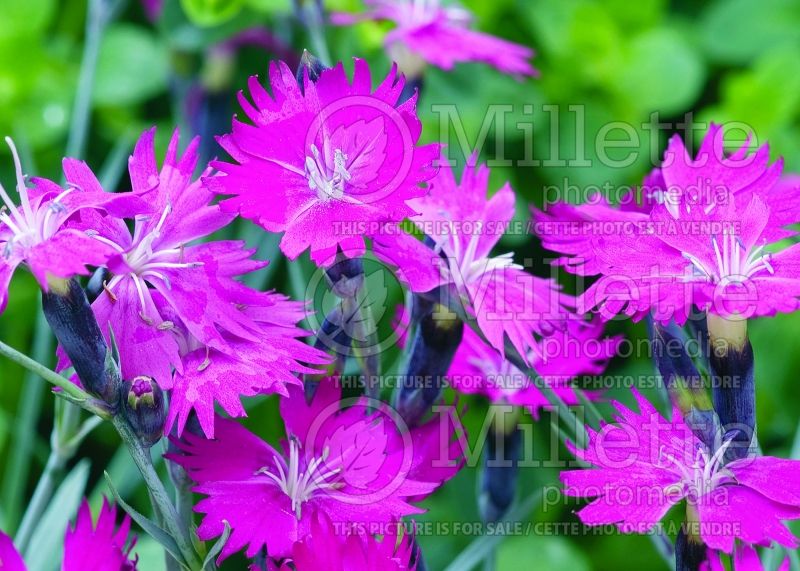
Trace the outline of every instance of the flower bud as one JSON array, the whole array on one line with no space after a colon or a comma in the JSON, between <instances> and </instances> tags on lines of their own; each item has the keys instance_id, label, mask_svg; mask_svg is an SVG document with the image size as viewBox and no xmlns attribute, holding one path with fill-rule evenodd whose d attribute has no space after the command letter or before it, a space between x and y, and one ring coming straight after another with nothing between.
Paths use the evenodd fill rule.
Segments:
<instances>
[{"instance_id":1,"label":"flower bud","mask_svg":"<svg viewBox=\"0 0 800 571\"><path fill-rule=\"evenodd\" d=\"M324 70L328 69L319 59L306 50L303 51L296 74L296 79L302 91L304 89L305 75L312 82L316 82Z\"/></svg>"},{"instance_id":2,"label":"flower bud","mask_svg":"<svg viewBox=\"0 0 800 571\"><path fill-rule=\"evenodd\" d=\"M113 408L118 405L120 380L117 367L110 355L105 340L83 289L75 279L69 280L51 280L49 290L42 294L43 311L47 321L59 343L69 358L76 373L85 389L92 394L101 398Z\"/></svg>"},{"instance_id":3,"label":"flower bud","mask_svg":"<svg viewBox=\"0 0 800 571\"><path fill-rule=\"evenodd\" d=\"M756 400L754 369L754 355L752 346L747 335L746 320L734 318L728 319L709 314L707 323L710 341L709 368L714 407L725 432L733 434L733 443L726 452L726 459L745 458L757 445L755 436L756 430Z\"/></svg>"},{"instance_id":4,"label":"flower bud","mask_svg":"<svg viewBox=\"0 0 800 571\"><path fill-rule=\"evenodd\" d=\"M463 322L450 313L448 318L441 318L442 315L448 315L440 305L416 296L414 302L413 318L419 322L414 338L412 351L404 381L396 394L395 407L406 422L411 426L416 425L440 397L444 383L444 379L463 336Z\"/></svg>"},{"instance_id":5,"label":"flower bud","mask_svg":"<svg viewBox=\"0 0 800 571\"><path fill-rule=\"evenodd\" d=\"M487 435L486 446L482 459L483 465L480 482L479 503L479 510L484 521L489 522L497 522L505 515L513 501L516 494L519 466L522 448L522 435L520 430L515 427L508 431L500 430L493 426Z\"/></svg>"},{"instance_id":6,"label":"flower bud","mask_svg":"<svg viewBox=\"0 0 800 571\"><path fill-rule=\"evenodd\" d=\"M153 378L145 376L138 376L131 381L127 381L124 385L125 397L123 401L123 410L126 418L131 427L144 446L150 447L161 439L166 418L166 411L163 392Z\"/></svg>"},{"instance_id":7,"label":"flower bud","mask_svg":"<svg viewBox=\"0 0 800 571\"><path fill-rule=\"evenodd\" d=\"M341 298L353 298L363 285L364 277L363 261L359 258L348 258L341 253L338 253L334 262L326 271L325 275L329 286L336 295Z\"/></svg>"}]
</instances>

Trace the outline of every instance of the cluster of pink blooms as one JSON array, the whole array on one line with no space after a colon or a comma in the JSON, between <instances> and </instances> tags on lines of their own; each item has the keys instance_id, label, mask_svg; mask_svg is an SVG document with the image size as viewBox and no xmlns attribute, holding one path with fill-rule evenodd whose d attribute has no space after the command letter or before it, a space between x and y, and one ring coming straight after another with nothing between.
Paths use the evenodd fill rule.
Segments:
<instances>
[{"instance_id":1,"label":"cluster of pink blooms","mask_svg":"<svg viewBox=\"0 0 800 571\"><path fill-rule=\"evenodd\" d=\"M351 78L342 64L299 80L284 62L270 64L267 87L253 76L239 101L249 121L234 119L231 132L219 140L231 161L212 161L198 177L197 139L182 152L176 130L159 167L153 128L140 136L129 162L131 192L109 193L84 162L64 160L65 185L26 176L13 148L20 205L0 186L0 306L5 308L11 275L24 264L43 288L102 267L108 276L91 308L108 342L117 341L123 379L151 376L170 396L167 424L178 452L167 456L196 482L199 539L212 540L231 530L219 556L269 554L271 570L326 568L396 570L413 569L417 551L411 536L398 533L400 521L422 511L418 504L462 469L464 430L456 415L408 427L390 406L367 398L343 399L339 377L324 377L309 400L300 375L321 375L332 357L304 341L307 303L247 287L240 278L265 266L243 242L212 238L240 215L281 236L280 249L292 261L305 252L324 270L340 257L361 257L370 248L414 294L449 300L469 323L447 374L456 390L527 408L535 418L553 405L543 389L570 405L580 402L574 379L601 373L617 352L622 338L603 336L604 320L620 314L683 323L694 308L724 316L760 316L796 310L800 296L800 246L765 249L794 234L786 227L799 221L800 187L781 180L781 162L771 163L766 145L749 154L749 142L729 157L723 154L721 129L713 126L693 159L679 138L671 139L663 166L649 175L641 190L614 206L598 198L585 206L558 204L534 214L544 245L562 256L556 263L572 273L598 277L578 298L562 292L556 280L537 277L508 254L493 252L515 213L515 194L510 185L489 189L489 169L471 157L460 175L447 165L440 144L420 144L422 125L416 113L416 97L402 98L406 78L394 68L374 87L368 63L356 59ZM588 446L571 450L591 468L562 472L566 494L592 499L577 515L588 525L616 524L622 531L647 532L678 502L686 502L711 553L707 569L720 569L719 552L734 553L738 569L757 556L751 546L799 545L782 521L800 518L799 462L764 456L727 461L728 438L711 447L694 436L677 408L667 420L637 392L638 413L618 404L616 422L588 432ZM445 70L458 61L483 61L511 74L534 75L529 49L468 29L468 13L428 0L391 2L373 0L365 17L397 23L385 41ZM95 527L85 503L65 540L65 569L131 569L128 519L115 531L115 509L105 504ZM276 449L232 419L247 416L241 398L278 394L286 439ZM0 567L14 571L25 567L7 536L0 534ZM539 385L506 356L512 350L541 376ZM381 530L381 534L344 530L344 524ZM198 434L186 428L193 415L200 422Z\"/></svg>"}]
</instances>

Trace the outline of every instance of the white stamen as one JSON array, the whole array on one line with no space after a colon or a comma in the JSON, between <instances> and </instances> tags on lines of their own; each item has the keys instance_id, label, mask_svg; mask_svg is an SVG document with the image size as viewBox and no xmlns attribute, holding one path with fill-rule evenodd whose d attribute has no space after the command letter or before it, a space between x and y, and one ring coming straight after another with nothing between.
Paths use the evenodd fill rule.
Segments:
<instances>
[{"instance_id":1,"label":"white stamen","mask_svg":"<svg viewBox=\"0 0 800 571\"><path fill-rule=\"evenodd\" d=\"M312 144L310 148L313 156L306 156L305 163L305 174L310 189L316 192L319 200L342 199L345 194L345 184L353 178L346 168L347 162L347 157L341 149L334 149L334 164L331 172L326 162L321 155L316 145Z\"/></svg>"},{"instance_id":2,"label":"white stamen","mask_svg":"<svg viewBox=\"0 0 800 571\"><path fill-rule=\"evenodd\" d=\"M274 457L274 469L267 466L261 468L256 474L264 474L280 488L291 499L291 506L297 518L300 519L302 504L312 498L314 494L321 490L334 489L341 486L336 476L341 472L341 468L325 470L327 449L321 457L313 458L304 469L301 465L301 447L296 438L292 437L289 440L289 456L288 463L278 456Z\"/></svg>"}]
</instances>

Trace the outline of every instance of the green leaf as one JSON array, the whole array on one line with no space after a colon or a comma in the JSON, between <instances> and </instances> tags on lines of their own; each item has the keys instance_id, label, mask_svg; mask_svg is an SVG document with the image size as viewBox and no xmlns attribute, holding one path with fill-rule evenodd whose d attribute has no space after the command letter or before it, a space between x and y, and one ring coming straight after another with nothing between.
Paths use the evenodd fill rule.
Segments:
<instances>
[{"instance_id":1,"label":"green leaf","mask_svg":"<svg viewBox=\"0 0 800 571\"><path fill-rule=\"evenodd\" d=\"M588 558L582 553L574 548L570 541L562 537L533 535L529 536L517 535L507 539L497 551L497 571L511 571L519 568L519 561L536 561L536 569L543 571L558 571L568 569L572 571L589 571L592 567Z\"/></svg>"},{"instance_id":2,"label":"green leaf","mask_svg":"<svg viewBox=\"0 0 800 571\"><path fill-rule=\"evenodd\" d=\"M93 96L94 102L99 105L125 106L140 103L158 94L166 88L168 72L168 54L165 46L157 40L153 34L141 27L125 24L117 24L109 27L103 39L98 61Z\"/></svg>"},{"instance_id":3,"label":"green leaf","mask_svg":"<svg viewBox=\"0 0 800 571\"><path fill-rule=\"evenodd\" d=\"M204 560L202 569L213 568L213 566L209 567L217 556L220 553L230 537L231 527L227 521L223 520L224 525L224 529L223 533L208 553Z\"/></svg>"},{"instance_id":4,"label":"green leaf","mask_svg":"<svg viewBox=\"0 0 800 571\"><path fill-rule=\"evenodd\" d=\"M660 111L665 114L673 114L689 108L699 95L704 82L705 70L699 55L681 34L667 29L656 29L636 37L628 46L621 66L618 71L619 79L615 84L620 97L628 101L631 106L648 114L654 111Z\"/></svg>"},{"instance_id":5,"label":"green leaf","mask_svg":"<svg viewBox=\"0 0 800 571\"><path fill-rule=\"evenodd\" d=\"M198 26L209 27L219 25L228 21L235 17L240 11L244 4L244 0L181 0L181 5L189 19Z\"/></svg>"},{"instance_id":6,"label":"green leaf","mask_svg":"<svg viewBox=\"0 0 800 571\"><path fill-rule=\"evenodd\" d=\"M177 545L172 536L157 524L136 510L122 499L114 486L108 473L104 471L104 475L110 491L116 503L120 505L140 527L154 539L177 561L184 567L188 568L183 562L183 558Z\"/></svg>"},{"instance_id":7,"label":"green leaf","mask_svg":"<svg viewBox=\"0 0 800 571\"><path fill-rule=\"evenodd\" d=\"M0 38L28 36L44 30L51 20L54 12L55 0L2 0L2 17L0 17Z\"/></svg>"},{"instance_id":8,"label":"green leaf","mask_svg":"<svg viewBox=\"0 0 800 571\"><path fill-rule=\"evenodd\" d=\"M474 540L446 567L445 571L466 571L472 569L479 564L496 549L506 536L499 534L483 535ZM542 497L544 491L538 490L511 509L500 522L512 523L524 521L534 509Z\"/></svg>"},{"instance_id":9,"label":"green leaf","mask_svg":"<svg viewBox=\"0 0 800 571\"><path fill-rule=\"evenodd\" d=\"M77 464L66 477L55 493L46 511L37 525L25 552L24 557L30 571L54 571L59 568L59 563L62 558L63 540L69 521L76 513L82 499L89 474L89 461L85 459Z\"/></svg>"},{"instance_id":10,"label":"green leaf","mask_svg":"<svg viewBox=\"0 0 800 571\"><path fill-rule=\"evenodd\" d=\"M746 64L766 51L778 45L796 43L800 41L800 7L795 0L761 0L757 3L750 0L718 0L712 4L706 12L702 24L702 36L703 44L708 54L717 61L725 63Z\"/></svg>"}]
</instances>

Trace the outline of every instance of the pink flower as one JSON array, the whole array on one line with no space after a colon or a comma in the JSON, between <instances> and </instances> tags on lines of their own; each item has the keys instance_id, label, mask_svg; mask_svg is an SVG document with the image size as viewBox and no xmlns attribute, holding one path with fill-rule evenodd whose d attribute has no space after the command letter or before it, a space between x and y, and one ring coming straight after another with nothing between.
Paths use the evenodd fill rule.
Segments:
<instances>
[{"instance_id":1,"label":"pink flower","mask_svg":"<svg viewBox=\"0 0 800 571\"><path fill-rule=\"evenodd\" d=\"M224 520L230 523L232 533L220 556L224 558L244 548L249 558L266 545L272 558L290 557L294 544L311 533L315 514L319 512L326 515L334 525L391 524L403 516L423 511L410 503L426 496L458 471L461 464L460 447L453 445L454 431L459 436L463 430L455 415L444 431L441 419L433 419L430 424L409 431L387 405L363 398L340 403L340 390L332 378L321 382L311 403L307 403L302 388L289 387L290 397L281 400L281 414L286 425L287 437L281 453L233 421L217 419L216 439L208 440L186 433L183 441L176 442L185 454L169 457L183 466L198 484L194 490L207 496L194 508L205 515L198 531L200 538L206 540L219 536L224 530Z\"/></svg>"},{"instance_id":2,"label":"pink flower","mask_svg":"<svg viewBox=\"0 0 800 571\"><path fill-rule=\"evenodd\" d=\"M109 504L105 499L95 526L92 522L92 517L88 502L84 501L81 505L74 526L67 529L64 544L64 559L62 571L135 571L138 557L131 560L130 553L135 543L135 539L128 543L128 537L130 530L130 518L126 515L121 526L116 530L116 507Z\"/></svg>"},{"instance_id":3,"label":"pink flower","mask_svg":"<svg viewBox=\"0 0 800 571\"><path fill-rule=\"evenodd\" d=\"M242 95L239 101L253 126L234 119L232 133L221 138L220 143L238 164L218 162L213 165L227 175L205 179L207 186L216 192L233 196L220 203L224 211L239 213L271 232L282 232L281 249L292 260L309 248L312 259L322 265L330 265L339 247L351 258L364 252L363 234L378 223L399 221L414 212L405 202L424 193L420 185L436 173L432 166L439 153L439 144L417 146L421 131L421 124L415 113L416 96L398 105L404 82L394 69L373 92L369 67L365 61L356 59L353 80L349 81L342 64L322 72L316 83L306 76L301 86L284 62L271 63L269 74L272 96L253 78L248 82L252 104Z\"/></svg>"},{"instance_id":4,"label":"pink flower","mask_svg":"<svg viewBox=\"0 0 800 571\"><path fill-rule=\"evenodd\" d=\"M511 253L492 257L491 252L507 228L514 214L515 195L508 183L487 200L489 169L483 165L476 168L473 156L466 166L461 181L457 184L452 168L442 168L432 182L430 191L425 197L411 201L411 206L421 214L410 219L426 237L425 243L393 226L388 226L373 237L375 254L382 260L396 267L398 276L415 293L431 292L442 285L458 296L468 316L476 318L478 325L493 347L504 355L506 334L521 356L525 357L539 348L534 335L546 334L564 326L564 321L575 317L567 309L572 302L570 297L561 293L556 281L535 277L513 262Z\"/></svg>"},{"instance_id":5,"label":"pink flower","mask_svg":"<svg viewBox=\"0 0 800 571\"><path fill-rule=\"evenodd\" d=\"M540 350L531 356L531 366L548 386L568 405L580 404L573 382L580 375L598 375L603 371L608 361L615 355L622 340L620 336L602 339L603 324L599 321L588 323L575 320L569 323L566 329L556 331L541 340ZM527 407L534 418L538 418L540 409L550 409L551 405L546 397L525 374L500 355L494 348L487 346L471 328L465 328L463 339L456 353L448 373L449 379L455 389L465 393L477 393L485 395L493 402L502 402ZM587 397L597 397L596 393L590 392Z\"/></svg>"},{"instance_id":6,"label":"pink flower","mask_svg":"<svg viewBox=\"0 0 800 571\"><path fill-rule=\"evenodd\" d=\"M577 458L589 464L592 469L568 470L561 473L566 495L595 498L577 513L585 525L617 525L621 531L644 533L651 529L673 506L685 498L690 520L697 523L697 532L708 547L731 554L736 539L752 544L768 546L773 542L795 549L799 542L783 524L783 520L800 518L800 462L765 456L739 459L725 463L725 451L733 441L728 439L711 451L692 432L676 407L673 411L671 421L667 421L643 396L633 391L639 407L638 414L617 402L616 424L605 425L599 432L588 429L588 446L583 450L571 447Z\"/></svg>"},{"instance_id":7,"label":"pink flower","mask_svg":"<svg viewBox=\"0 0 800 571\"><path fill-rule=\"evenodd\" d=\"M116 507L110 504L105 499L96 523L93 526L91 510L85 499L80 506L74 525L67 528L64 540L64 549L62 571L136 571L138 557L131 558L131 552L136 541L134 537L129 542L130 518L126 515L121 526L116 529ZM4 571L27 571L25 564L8 536L0 532L0 568Z\"/></svg>"},{"instance_id":8,"label":"pink flower","mask_svg":"<svg viewBox=\"0 0 800 571\"><path fill-rule=\"evenodd\" d=\"M766 571L760 560L757 552L752 546L744 544L738 544L734 552L731 571ZM721 559L721 554L712 550L708 550L708 559L700 567L700 571L727 571ZM789 571L790 567L790 561L787 556L776 570L779 571Z\"/></svg>"},{"instance_id":9,"label":"pink flower","mask_svg":"<svg viewBox=\"0 0 800 571\"><path fill-rule=\"evenodd\" d=\"M523 76L538 76L538 71L528 62L534 55L534 51L528 47L510 42L481 32L470 30L472 14L464 8L452 6L442 6L440 0L364 0L368 10L363 15L333 14L332 19L334 24L348 25L364 19L393 22L397 27L385 37L385 44L393 58L400 61L405 59L406 53L410 52L425 62L447 70L452 69L457 62L481 62L492 66L505 73Z\"/></svg>"},{"instance_id":10,"label":"pink flower","mask_svg":"<svg viewBox=\"0 0 800 571\"><path fill-rule=\"evenodd\" d=\"M8 300L8 286L14 272L22 263L28 268L46 292L49 278L67 279L80 274L88 274L86 265L102 265L114 251L97 243L80 230L71 227L68 223L80 212L89 209L104 209L115 214L124 214L147 206L140 198L129 193L122 195L103 192L99 185L83 184L81 180L72 180L66 189L48 180L35 178L33 189L27 186L18 154L10 138L6 138L14 159L16 171L16 187L21 204L18 208L0 184L0 287L0 313L4 310ZM75 159L64 159L63 166L66 174L85 166Z\"/></svg>"},{"instance_id":11,"label":"pink flower","mask_svg":"<svg viewBox=\"0 0 800 571\"><path fill-rule=\"evenodd\" d=\"M280 567L272 566L273 571L330 571L346 569L380 571L412 571L417 567L412 561L414 549L409 535L398 542L398 524L387 525L382 532L383 538L379 542L373 535L363 534L346 534L343 529L339 531L323 513L318 512L311 522L311 530L308 536L293 545L290 557L292 562L284 561Z\"/></svg>"},{"instance_id":12,"label":"pink flower","mask_svg":"<svg viewBox=\"0 0 800 571\"><path fill-rule=\"evenodd\" d=\"M256 292L235 279L267 264L251 259L252 252L236 241L197 242L227 225L234 217L211 203L214 195L192 177L197 161L197 138L182 156L178 156L178 132L174 132L161 170L157 167L154 149L154 128L141 135L128 165L134 192L149 192L155 214L135 217L132 234L124 220L92 213L81 214L80 227L93 238L97 247L109 247L115 252L106 264L112 275L92 307L106 336L111 329L118 341L123 378L129 379L140 375L153 376L164 389L173 388L168 426L177 420L181 432L191 410L195 410L206 435L213 436L214 402L218 402L232 417L246 414L238 398L263 393L285 393L284 383L298 384L297 374L315 371L299 363L325 363L328 357L297 339L307 334L295 326L304 317L304 306L273 293ZM86 165L69 174L70 179L96 180Z\"/></svg>"},{"instance_id":13,"label":"pink flower","mask_svg":"<svg viewBox=\"0 0 800 571\"><path fill-rule=\"evenodd\" d=\"M653 310L654 318L665 323L672 319L684 323L693 306L725 317L748 317L795 311L800 293L800 249L794 245L777 252L764 250L794 233L784 227L798 221L797 206L800 202L800 185L779 182L782 161L769 165L769 147L760 147L755 154L748 155L749 141L728 158L723 153L721 128L713 125L693 160L677 136L671 139L662 168L647 177L643 190L643 200L634 203L627 195L620 210L599 199L587 206L556 205L547 213L535 213L536 225L546 247L566 255L556 262L576 274L601 276L579 299L580 310L597 309L606 319L622 313L639 319Z\"/></svg>"},{"instance_id":14,"label":"pink flower","mask_svg":"<svg viewBox=\"0 0 800 571\"><path fill-rule=\"evenodd\" d=\"M26 571L27 569L20 554L16 549L11 538L0 530L0 568L4 571Z\"/></svg>"}]
</instances>

